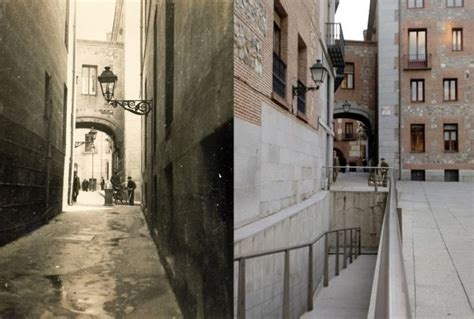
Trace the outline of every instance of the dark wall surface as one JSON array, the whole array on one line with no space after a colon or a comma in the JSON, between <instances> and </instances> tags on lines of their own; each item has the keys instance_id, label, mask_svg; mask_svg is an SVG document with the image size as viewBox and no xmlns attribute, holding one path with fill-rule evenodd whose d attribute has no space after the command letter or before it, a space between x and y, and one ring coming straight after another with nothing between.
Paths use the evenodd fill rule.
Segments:
<instances>
[{"instance_id":1,"label":"dark wall surface","mask_svg":"<svg viewBox=\"0 0 474 319\"><path fill-rule=\"evenodd\" d=\"M154 99L155 109L145 120L143 177L146 194L143 208L151 231L157 244L159 252L186 318L231 318L233 306L232 290L233 228L233 5L232 0L220 1L197 0L189 1L149 1L143 1L144 13L144 54L143 97Z\"/></svg>"},{"instance_id":2,"label":"dark wall surface","mask_svg":"<svg viewBox=\"0 0 474 319\"><path fill-rule=\"evenodd\" d=\"M31 1L25 0L3 1L0 5L0 246L35 228L61 212L65 139L64 131L65 123L65 102L67 70L66 16L66 1L54 0Z\"/></svg>"}]
</instances>

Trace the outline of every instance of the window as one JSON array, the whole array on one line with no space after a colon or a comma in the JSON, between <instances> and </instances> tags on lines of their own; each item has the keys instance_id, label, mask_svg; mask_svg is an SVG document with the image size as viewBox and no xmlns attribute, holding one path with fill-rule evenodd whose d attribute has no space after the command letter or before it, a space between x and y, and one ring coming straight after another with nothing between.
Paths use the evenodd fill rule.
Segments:
<instances>
[{"instance_id":1,"label":"window","mask_svg":"<svg viewBox=\"0 0 474 319\"><path fill-rule=\"evenodd\" d=\"M443 79L443 87L444 97L444 101L457 101L457 79Z\"/></svg>"},{"instance_id":2,"label":"window","mask_svg":"<svg viewBox=\"0 0 474 319\"><path fill-rule=\"evenodd\" d=\"M452 50L455 51L462 51L463 49L463 44L462 29L460 28L455 28L453 29L452 30Z\"/></svg>"},{"instance_id":3,"label":"window","mask_svg":"<svg viewBox=\"0 0 474 319\"><path fill-rule=\"evenodd\" d=\"M345 64L344 73L344 78L341 84L341 88L346 89L354 89L354 63L347 63Z\"/></svg>"},{"instance_id":4,"label":"window","mask_svg":"<svg viewBox=\"0 0 474 319\"><path fill-rule=\"evenodd\" d=\"M62 144L63 150L64 152L66 147L67 129L67 103L68 93L68 89L65 83L64 82L63 93L63 121L62 130L63 128L62 137Z\"/></svg>"},{"instance_id":5,"label":"window","mask_svg":"<svg viewBox=\"0 0 474 319\"><path fill-rule=\"evenodd\" d=\"M284 33L282 32L283 28L284 17L275 8L274 15L273 43L273 91L283 98L286 96L286 65L283 60L283 46L282 48Z\"/></svg>"},{"instance_id":6,"label":"window","mask_svg":"<svg viewBox=\"0 0 474 319\"><path fill-rule=\"evenodd\" d=\"M447 7L463 7L463 0L447 0Z\"/></svg>"},{"instance_id":7,"label":"window","mask_svg":"<svg viewBox=\"0 0 474 319\"><path fill-rule=\"evenodd\" d=\"M424 1L422 0L408 0L408 8L423 8L424 6Z\"/></svg>"},{"instance_id":8,"label":"window","mask_svg":"<svg viewBox=\"0 0 474 319\"><path fill-rule=\"evenodd\" d=\"M445 170L444 173L445 181L448 182L452 181L454 182L458 182L459 180L459 170Z\"/></svg>"},{"instance_id":9,"label":"window","mask_svg":"<svg viewBox=\"0 0 474 319\"><path fill-rule=\"evenodd\" d=\"M97 91L96 92L97 82L97 66L82 65L82 94L85 95L96 95Z\"/></svg>"},{"instance_id":10,"label":"window","mask_svg":"<svg viewBox=\"0 0 474 319\"><path fill-rule=\"evenodd\" d=\"M306 87L307 67L307 48L305 43L302 38L298 35L298 71L297 69L298 74L298 78L297 85L302 88ZM301 92L297 97L297 111L303 114L306 114L306 94Z\"/></svg>"},{"instance_id":11,"label":"window","mask_svg":"<svg viewBox=\"0 0 474 319\"><path fill-rule=\"evenodd\" d=\"M458 128L457 124L444 124L444 147L445 151L450 152L457 152L458 150L458 140L457 135Z\"/></svg>"},{"instance_id":12,"label":"window","mask_svg":"<svg viewBox=\"0 0 474 319\"><path fill-rule=\"evenodd\" d=\"M423 124L411 124L410 129L411 153L412 152L424 152L425 150L425 140L424 135L425 125Z\"/></svg>"},{"instance_id":13,"label":"window","mask_svg":"<svg viewBox=\"0 0 474 319\"><path fill-rule=\"evenodd\" d=\"M409 61L412 62L426 61L426 29L422 30L409 30Z\"/></svg>"},{"instance_id":14,"label":"window","mask_svg":"<svg viewBox=\"0 0 474 319\"><path fill-rule=\"evenodd\" d=\"M411 101L414 102L423 102L424 100L424 80L411 80Z\"/></svg>"},{"instance_id":15,"label":"window","mask_svg":"<svg viewBox=\"0 0 474 319\"><path fill-rule=\"evenodd\" d=\"M411 180L414 181L425 181L425 170L411 170Z\"/></svg>"},{"instance_id":16,"label":"window","mask_svg":"<svg viewBox=\"0 0 474 319\"><path fill-rule=\"evenodd\" d=\"M354 138L353 129L353 123L351 122L347 122L349 123L345 123L345 137L346 139L350 139Z\"/></svg>"}]
</instances>

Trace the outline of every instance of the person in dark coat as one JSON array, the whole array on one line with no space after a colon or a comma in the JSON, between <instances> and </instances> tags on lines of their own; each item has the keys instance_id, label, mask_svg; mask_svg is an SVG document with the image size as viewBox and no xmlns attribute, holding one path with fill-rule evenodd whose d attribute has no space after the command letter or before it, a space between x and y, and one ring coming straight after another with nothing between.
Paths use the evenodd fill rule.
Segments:
<instances>
[{"instance_id":1,"label":"person in dark coat","mask_svg":"<svg viewBox=\"0 0 474 319\"><path fill-rule=\"evenodd\" d=\"M128 194L129 204L133 206L134 204L134 192L136 188L136 184L129 175L127 185Z\"/></svg>"},{"instance_id":2,"label":"person in dark coat","mask_svg":"<svg viewBox=\"0 0 474 319\"><path fill-rule=\"evenodd\" d=\"M384 158L381 158L381 164L380 162L381 172L381 177L383 186L386 187L387 185L387 176L389 168L389 164L386 162Z\"/></svg>"},{"instance_id":3,"label":"person in dark coat","mask_svg":"<svg viewBox=\"0 0 474 319\"><path fill-rule=\"evenodd\" d=\"M116 170L110 179L110 180L114 194L114 198L117 202L119 196L121 199L121 195L118 193L121 192L121 179Z\"/></svg>"},{"instance_id":4,"label":"person in dark coat","mask_svg":"<svg viewBox=\"0 0 474 319\"><path fill-rule=\"evenodd\" d=\"M89 181L88 183L87 179L84 179L82 183L82 190L87 192L89 187Z\"/></svg>"},{"instance_id":5,"label":"person in dark coat","mask_svg":"<svg viewBox=\"0 0 474 319\"><path fill-rule=\"evenodd\" d=\"M73 185L72 200L73 202L77 202L77 199L81 186L80 178L77 176L77 172L74 172Z\"/></svg>"},{"instance_id":6,"label":"person in dark coat","mask_svg":"<svg viewBox=\"0 0 474 319\"><path fill-rule=\"evenodd\" d=\"M101 190L104 190L105 186L105 181L103 177L101 177L101 183L100 181Z\"/></svg>"}]
</instances>

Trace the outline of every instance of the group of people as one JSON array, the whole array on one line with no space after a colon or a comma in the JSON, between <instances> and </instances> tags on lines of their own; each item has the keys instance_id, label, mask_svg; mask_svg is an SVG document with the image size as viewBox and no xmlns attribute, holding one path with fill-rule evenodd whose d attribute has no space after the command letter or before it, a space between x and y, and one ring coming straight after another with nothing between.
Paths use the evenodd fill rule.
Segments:
<instances>
[{"instance_id":1,"label":"group of people","mask_svg":"<svg viewBox=\"0 0 474 319\"><path fill-rule=\"evenodd\" d=\"M74 172L73 183L72 201L77 203L77 198L82 185L82 191L88 191L89 187L89 182L85 178L81 184L80 179L77 174L77 172ZM121 179L116 170L110 180L112 187L115 199L117 199L118 194L122 193L122 186ZM129 175L127 181L126 187L128 196L127 200L130 205L134 206L134 193L136 188L136 184ZM102 177L100 182L101 190L105 190L105 181L103 177Z\"/></svg>"},{"instance_id":2,"label":"group of people","mask_svg":"<svg viewBox=\"0 0 474 319\"><path fill-rule=\"evenodd\" d=\"M387 177L389 166L389 164L384 160L386 159L382 158L379 164L380 169L376 169L376 174L379 175L382 182L383 186L387 186ZM341 166L339 158L336 151L334 151L333 154L333 170L332 168L333 174L333 182L336 182L337 176ZM365 168L368 164L367 159L364 157L362 160L362 164ZM367 172L369 170L364 169L364 172Z\"/></svg>"}]
</instances>

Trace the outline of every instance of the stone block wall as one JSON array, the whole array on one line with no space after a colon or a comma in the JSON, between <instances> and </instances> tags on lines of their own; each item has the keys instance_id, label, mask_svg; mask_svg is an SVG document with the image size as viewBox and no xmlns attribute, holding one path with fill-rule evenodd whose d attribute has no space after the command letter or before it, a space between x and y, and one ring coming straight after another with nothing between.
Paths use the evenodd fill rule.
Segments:
<instances>
[{"instance_id":1,"label":"stone block wall","mask_svg":"<svg viewBox=\"0 0 474 319\"><path fill-rule=\"evenodd\" d=\"M49 1L8 0L0 2L0 236L0 245L12 240L34 229L62 211L62 199L64 158L66 141L67 95L71 91L67 87L67 53L71 47L66 40L67 35L65 31L67 22L66 1L53 0Z\"/></svg>"},{"instance_id":2,"label":"stone block wall","mask_svg":"<svg viewBox=\"0 0 474 319\"><path fill-rule=\"evenodd\" d=\"M142 206L151 232L185 318L232 318L232 302L233 156L233 0L218 1L198 0L190 1L148 0L143 2L143 67L142 98L153 98L155 104L154 109L143 121L142 141L144 146L142 172L145 193Z\"/></svg>"}]
</instances>

